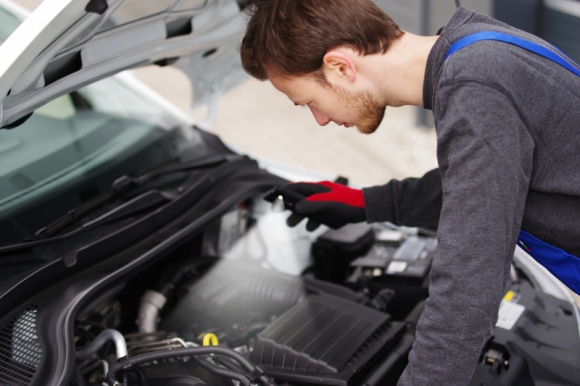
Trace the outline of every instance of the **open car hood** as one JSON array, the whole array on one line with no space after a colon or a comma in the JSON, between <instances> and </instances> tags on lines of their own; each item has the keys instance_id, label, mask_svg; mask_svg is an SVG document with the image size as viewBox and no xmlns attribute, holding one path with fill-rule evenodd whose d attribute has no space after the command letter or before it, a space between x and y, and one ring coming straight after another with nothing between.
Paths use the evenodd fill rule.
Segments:
<instances>
[{"instance_id":1,"label":"open car hood","mask_svg":"<svg viewBox=\"0 0 580 386\"><path fill-rule=\"evenodd\" d=\"M187 74L191 82L193 105L215 101L221 92L241 82L245 75L239 63L238 47L245 25L242 5L248 1L222 0L157 0L153 1L131 0L45 0L0 47L0 120L0 127L14 127L37 108L57 97L80 87L124 70L152 64L176 66Z\"/></svg>"}]
</instances>

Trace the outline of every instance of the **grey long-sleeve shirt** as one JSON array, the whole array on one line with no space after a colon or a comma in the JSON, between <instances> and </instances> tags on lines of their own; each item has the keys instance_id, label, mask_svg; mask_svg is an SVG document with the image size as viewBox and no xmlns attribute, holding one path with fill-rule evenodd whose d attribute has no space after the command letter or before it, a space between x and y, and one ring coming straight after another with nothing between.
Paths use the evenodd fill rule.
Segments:
<instances>
[{"instance_id":1,"label":"grey long-sleeve shirt","mask_svg":"<svg viewBox=\"0 0 580 386\"><path fill-rule=\"evenodd\" d=\"M421 225L418 212L408 216L399 209L406 193L419 197L428 192L420 204L428 215L427 225L433 223L437 205L441 205L438 226L438 248L433 260L429 298L416 330L416 340L409 356L409 363L399 382L400 385L467 385L484 344L491 336L497 317L498 307L504 292L519 230L523 229L546 242L580 257L580 78L549 60L509 44L493 41L477 42L455 53L444 63L444 58L450 45L460 38L475 32L492 30L508 33L549 46L538 38L482 15L459 8L442 31L429 56L424 87L424 106L433 111L437 134L440 186L434 171L419 180L394 181L384 186L364 189L368 221L393 221L405 225ZM408 219L417 224L406 224Z\"/></svg>"}]
</instances>

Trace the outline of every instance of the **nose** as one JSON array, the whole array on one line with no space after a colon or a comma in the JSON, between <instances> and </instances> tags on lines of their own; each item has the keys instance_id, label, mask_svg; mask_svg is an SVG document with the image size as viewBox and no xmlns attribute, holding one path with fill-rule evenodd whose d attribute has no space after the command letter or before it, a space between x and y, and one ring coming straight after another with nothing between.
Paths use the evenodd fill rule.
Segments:
<instances>
[{"instance_id":1,"label":"nose","mask_svg":"<svg viewBox=\"0 0 580 386\"><path fill-rule=\"evenodd\" d=\"M309 105L310 110L318 124L322 126L326 125L331 121L329 117L325 114L319 110L314 107L310 106Z\"/></svg>"}]
</instances>

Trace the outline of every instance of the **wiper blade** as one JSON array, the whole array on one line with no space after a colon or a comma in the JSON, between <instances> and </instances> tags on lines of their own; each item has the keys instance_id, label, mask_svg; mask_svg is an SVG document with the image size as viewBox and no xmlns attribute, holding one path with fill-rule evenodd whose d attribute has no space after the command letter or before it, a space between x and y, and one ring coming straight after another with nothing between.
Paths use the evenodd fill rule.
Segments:
<instances>
[{"instance_id":1,"label":"wiper blade","mask_svg":"<svg viewBox=\"0 0 580 386\"><path fill-rule=\"evenodd\" d=\"M42 239L51 238L59 232L95 210L102 207L111 200L143 187L157 178L201 168L214 166L225 161L224 157L219 155L206 157L189 162L173 163L152 169L137 176L132 176L124 175L115 180L111 186L111 189L90 200L78 207L70 211L65 215L49 225L38 230L34 235L35 240Z\"/></svg>"},{"instance_id":2,"label":"wiper blade","mask_svg":"<svg viewBox=\"0 0 580 386\"><path fill-rule=\"evenodd\" d=\"M78 228L70 232L57 236L20 243L8 245L0 247L0 254L14 252L19 250L28 249L66 240L100 226L120 220L127 217L135 215L170 202L176 196L172 194L154 189L142 194L119 206L97 218L83 224ZM76 219L80 216L77 214L69 212L69 216Z\"/></svg>"},{"instance_id":3,"label":"wiper blade","mask_svg":"<svg viewBox=\"0 0 580 386\"><path fill-rule=\"evenodd\" d=\"M231 159L231 157L220 155L211 155L200 159L192 160L187 162L171 163L149 170L135 177L125 175L114 181L110 190L106 191L76 208L71 210L65 215L49 225L38 230L34 235L34 239L4 246L0 246L0 255L45 245L69 239L92 229L153 208L167 203L175 198L178 193L171 193L154 188L147 190L103 215L80 226L76 229L65 234L57 235L61 231L96 210L101 208L115 198L122 198L128 194L136 191L159 178L190 171L213 167ZM175 181L164 181L161 185L165 186ZM234 158L240 158L237 154Z\"/></svg>"},{"instance_id":4,"label":"wiper blade","mask_svg":"<svg viewBox=\"0 0 580 386\"><path fill-rule=\"evenodd\" d=\"M131 193L134 194L139 188L143 188L160 177L165 177L198 170L202 175L196 175L194 186L203 180L207 180L207 176L203 177L203 170L222 164L227 161L241 160L246 158L236 155L216 155L186 162L168 164L148 171L136 177L122 176L113 183L111 189L105 192L82 205L70 211L64 216L46 227L42 228L35 233L35 239L9 245L0 246L0 255L54 243L72 238L89 230L150 209L168 203L180 194L163 192L157 188L151 189L142 193L96 219L80 226L76 229L67 233L55 236L59 232L96 210L102 207L115 198L122 198ZM162 181L158 186L166 186L176 181Z\"/></svg>"},{"instance_id":5,"label":"wiper blade","mask_svg":"<svg viewBox=\"0 0 580 386\"><path fill-rule=\"evenodd\" d=\"M164 204L174 199L177 194L156 190L158 189L153 189L138 196L124 204L93 220L86 223L81 227L86 228L92 228L106 222L112 222L151 208Z\"/></svg>"}]
</instances>

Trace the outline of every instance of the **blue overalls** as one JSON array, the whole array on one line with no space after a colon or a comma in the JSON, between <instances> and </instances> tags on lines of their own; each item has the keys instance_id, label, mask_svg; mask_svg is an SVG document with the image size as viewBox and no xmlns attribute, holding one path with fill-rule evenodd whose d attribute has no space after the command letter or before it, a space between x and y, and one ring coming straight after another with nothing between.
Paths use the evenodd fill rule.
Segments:
<instances>
[{"instance_id":1,"label":"blue overalls","mask_svg":"<svg viewBox=\"0 0 580 386\"><path fill-rule=\"evenodd\" d=\"M544 267L576 293L580 295L580 258L570 254L558 248L548 244L521 229L518 239L518 245L522 248L540 264ZM547 48L536 43L511 35L493 31L485 31L472 34L460 39L451 45L446 55L445 60L455 52L473 43L484 40L492 40L499 41L515 45L553 61L580 77L580 71L572 65L573 61L564 54L555 48L559 53L559 55Z\"/></svg>"}]
</instances>

